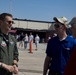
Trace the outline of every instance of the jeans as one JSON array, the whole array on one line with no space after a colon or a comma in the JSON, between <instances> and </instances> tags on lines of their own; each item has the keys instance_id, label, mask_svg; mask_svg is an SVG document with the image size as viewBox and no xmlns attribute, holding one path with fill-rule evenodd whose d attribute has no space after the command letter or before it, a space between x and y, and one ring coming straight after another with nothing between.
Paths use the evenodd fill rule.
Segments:
<instances>
[{"instance_id":1,"label":"jeans","mask_svg":"<svg viewBox=\"0 0 76 75\"><path fill-rule=\"evenodd\" d=\"M28 42L28 41L24 41L24 47L26 50Z\"/></svg>"}]
</instances>

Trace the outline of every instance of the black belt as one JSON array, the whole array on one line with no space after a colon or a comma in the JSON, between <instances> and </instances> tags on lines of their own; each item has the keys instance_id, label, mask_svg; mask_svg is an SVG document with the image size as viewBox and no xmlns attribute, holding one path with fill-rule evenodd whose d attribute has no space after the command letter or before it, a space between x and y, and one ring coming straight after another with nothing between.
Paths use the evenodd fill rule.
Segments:
<instances>
[{"instance_id":1,"label":"black belt","mask_svg":"<svg viewBox=\"0 0 76 75\"><path fill-rule=\"evenodd\" d=\"M48 75L64 75L61 73L51 71L49 71Z\"/></svg>"}]
</instances>

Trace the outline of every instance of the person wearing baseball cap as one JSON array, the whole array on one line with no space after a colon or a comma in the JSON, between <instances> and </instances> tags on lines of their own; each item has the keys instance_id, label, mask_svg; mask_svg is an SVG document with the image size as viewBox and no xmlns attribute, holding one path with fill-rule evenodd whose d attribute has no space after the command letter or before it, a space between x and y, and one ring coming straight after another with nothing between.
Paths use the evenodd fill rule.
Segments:
<instances>
[{"instance_id":1,"label":"person wearing baseball cap","mask_svg":"<svg viewBox=\"0 0 76 75\"><path fill-rule=\"evenodd\" d=\"M57 34L58 35L54 37L49 40L47 46L46 51L46 55L44 63L43 74L43 75L47 75L47 71L48 73L48 75L63 75L64 73L64 68L68 60L73 49L76 44L76 42L74 38L69 36L68 34L67 36L66 29L67 28L69 23L66 17L59 17L61 18L54 17L53 19L55 22L54 26Z\"/></svg>"},{"instance_id":2,"label":"person wearing baseball cap","mask_svg":"<svg viewBox=\"0 0 76 75\"><path fill-rule=\"evenodd\" d=\"M69 23L67 18L65 17L61 17L59 18L55 17L52 19L56 22L58 22L66 26L67 27L68 27L68 23Z\"/></svg>"},{"instance_id":3,"label":"person wearing baseball cap","mask_svg":"<svg viewBox=\"0 0 76 75\"><path fill-rule=\"evenodd\" d=\"M68 61L64 71L64 75L76 75L76 46L75 46L73 51L72 52L72 53ZM73 17L71 21L70 20L69 24L71 28L71 31L74 38L75 40L76 38L76 17Z\"/></svg>"}]
</instances>

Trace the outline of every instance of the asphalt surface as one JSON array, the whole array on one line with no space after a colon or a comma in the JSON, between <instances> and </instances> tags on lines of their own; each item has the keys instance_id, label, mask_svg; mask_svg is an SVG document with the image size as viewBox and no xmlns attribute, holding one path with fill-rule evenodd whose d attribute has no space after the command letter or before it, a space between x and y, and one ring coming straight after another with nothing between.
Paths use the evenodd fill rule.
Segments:
<instances>
[{"instance_id":1,"label":"asphalt surface","mask_svg":"<svg viewBox=\"0 0 76 75\"><path fill-rule=\"evenodd\" d=\"M46 54L45 55L46 45L48 44L44 43L39 43L38 50L35 50L35 45L33 42L32 49L32 53L28 53L30 52L29 49L29 43L27 49L22 48L18 46L19 54L19 63L18 61L19 69L19 73L14 75L42 75L43 69L44 61ZM17 43L18 45L20 44L18 43Z\"/></svg>"}]
</instances>

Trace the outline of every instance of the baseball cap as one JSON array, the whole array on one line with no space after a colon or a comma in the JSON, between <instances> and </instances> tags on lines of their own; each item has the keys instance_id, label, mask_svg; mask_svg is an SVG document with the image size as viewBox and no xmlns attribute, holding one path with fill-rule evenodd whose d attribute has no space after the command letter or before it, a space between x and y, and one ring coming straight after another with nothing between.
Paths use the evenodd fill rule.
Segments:
<instances>
[{"instance_id":1,"label":"baseball cap","mask_svg":"<svg viewBox=\"0 0 76 75\"><path fill-rule=\"evenodd\" d=\"M64 24L67 28L69 23L67 18L65 17L59 17L61 18L54 17L53 19L56 23L57 21L62 24Z\"/></svg>"},{"instance_id":2,"label":"baseball cap","mask_svg":"<svg viewBox=\"0 0 76 75\"><path fill-rule=\"evenodd\" d=\"M76 17L73 17L71 21L68 23L70 24L73 25L71 24L76 24Z\"/></svg>"}]
</instances>

